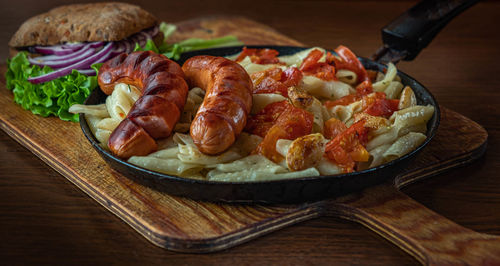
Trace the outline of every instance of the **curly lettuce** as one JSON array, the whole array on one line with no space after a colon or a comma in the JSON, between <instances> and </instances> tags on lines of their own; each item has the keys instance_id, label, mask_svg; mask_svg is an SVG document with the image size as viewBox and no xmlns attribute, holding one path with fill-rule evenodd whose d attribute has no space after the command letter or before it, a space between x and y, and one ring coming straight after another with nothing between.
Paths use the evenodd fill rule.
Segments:
<instances>
[{"instance_id":1,"label":"curly lettuce","mask_svg":"<svg viewBox=\"0 0 500 266\"><path fill-rule=\"evenodd\" d=\"M79 122L78 114L73 114L68 112L69 107L74 104L81 104L98 85L96 76L89 76L82 74L74 69L71 74L40 84L32 84L27 79L31 76L38 76L54 71L49 66L42 67L35 65L31 65L28 60L26 52L19 52L16 56L11 59L7 60L8 68L6 74L6 80L7 88L13 92L14 96L14 101L25 109L30 111L35 114L45 117L52 115L56 116L63 120L68 121Z\"/></svg>"}]
</instances>

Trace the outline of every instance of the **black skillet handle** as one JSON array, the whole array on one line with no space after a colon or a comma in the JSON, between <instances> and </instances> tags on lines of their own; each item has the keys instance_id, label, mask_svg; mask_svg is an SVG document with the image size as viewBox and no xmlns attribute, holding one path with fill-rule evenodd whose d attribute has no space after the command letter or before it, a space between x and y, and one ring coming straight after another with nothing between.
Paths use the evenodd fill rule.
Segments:
<instances>
[{"instance_id":1,"label":"black skillet handle","mask_svg":"<svg viewBox=\"0 0 500 266\"><path fill-rule=\"evenodd\" d=\"M404 13L382 29L382 38L384 45L372 58L377 61L390 61L396 62L402 59L408 61L413 60L419 53L422 49L426 47L441 30L445 26L456 16L479 1L480 0L423 0ZM385 60L380 59L386 56Z\"/></svg>"}]
</instances>

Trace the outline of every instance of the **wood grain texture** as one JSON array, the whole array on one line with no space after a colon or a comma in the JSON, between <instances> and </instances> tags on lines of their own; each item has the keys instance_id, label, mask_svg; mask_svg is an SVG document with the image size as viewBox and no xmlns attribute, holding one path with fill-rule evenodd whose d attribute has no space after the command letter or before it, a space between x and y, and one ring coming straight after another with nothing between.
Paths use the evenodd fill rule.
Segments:
<instances>
[{"instance_id":1,"label":"wood grain texture","mask_svg":"<svg viewBox=\"0 0 500 266\"><path fill-rule=\"evenodd\" d=\"M222 252L196 255L172 252L151 245L133 230L50 168L4 133L0 131L0 213L1 258L8 264L117 264L184 264L233 265L237 264L290 265L304 264L325 265L415 265L417 261L363 227L345 220L326 216L297 224ZM438 178L433 178L407 186L402 191L427 207L465 226L484 233L500 234L500 214L496 210L500 207L499 156L498 100L500 85L495 77L500 69L497 63L500 58L497 52L500 41L496 20L500 4L486 0L453 20L414 62L403 62L397 67L418 79L433 92L441 104L463 114L484 126L489 134L487 155L468 166L441 173ZM256 1L251 6L246 2L220 0L203 2L190 0L157 2L145 0L139 3L163 20L178 21L209 14L241 14L268 25L304 43L331 48L344 43L362 56L369 56L380 44L379 29L398 14L413 5L414 1ZM36 1L26 0L0 4L0 18L4 30L0 34L0 40L5 45L17 26L26 18L63 2L59 0ZM3 62L8 52L2 48L0 55Z\"/></svg>"},{"instance_id":2,"label":"wood grain texture","mask_svg":"<svg viewBox=\"0 0 500 266\"><path fill-rule=\"evenodd\" d=\"M429 259L435 251L424 246L429 241L431 246L440 243L445 247L449 246L446 230L463 233L459 240L464 242L465 237L476 233L459 226L434 213L400 193L390 184L368 189L361 194L323 202L282 206L238 205L197 202L183 198L169 196L135 183L108 167L84 139L77 124L64 122L54 118L41 118L23 110L11 101L12 94L3 87L0 103L5 108L0 116L1 128L84 191L156 245L177 251L190 252L210 252L229 248L283 227L319 216L325 213L338 215L359 222L387 238L422 262L435 262ZM443 121L435 139L410 167L407 172L397 178L396 185L402 186L478 158L484 150L487 134L482 127L457 113L443 108ZM253 28L251 36L266 36L267 40L281 44L298 45L293 39L286 43L287 38L256 23L239 17L213 17L186 22L178 27L192 36L198 36L201 27L203 37L214 37L248 28ZM438 222L439 227L425 219L427 223L420 232L415 232L412 223L423 224L414 221L421 212L433 214L427 216ZM422 234L428 231L434 231L438 237L446 240L423 241ZM259 41L248 37L244 33L237 36L248 44ZM450 262L459 257L459 252L445 258ZM487 235L473 239L498 240ZM498 242L485 242L493 247L498 247ZM478 245L477 253L488 249ZM397 209L401 206L406 210L403 214ZM455 137L462 138L457 142ZM5 71L5 66L0 70Z\"/></svg>"},{"instance_id":3,"label":"wood grain texture","mask_svg":"<svg viewBox=\"0 0 500 266\"><path fill-rule=\"evenodd\" d=\"M358 222L376 232L413 256L424 265L454 265L458 264L477 265L500 265L500 237L476 232L459 225L430 210L387 184L368 189L357 195L346 196L328 204L330 214Z\"/></svg>"}]
</instances>

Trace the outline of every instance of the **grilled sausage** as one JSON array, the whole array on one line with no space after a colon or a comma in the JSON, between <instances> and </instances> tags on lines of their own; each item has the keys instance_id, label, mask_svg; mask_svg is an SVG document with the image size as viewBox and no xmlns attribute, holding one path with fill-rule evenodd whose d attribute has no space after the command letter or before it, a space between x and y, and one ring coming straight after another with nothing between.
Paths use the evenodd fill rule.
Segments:
<instances>
[{"instance_id":1,"label":"grilled sausage","mask_svg":"<svg viewBox=\"0 0 500 266\"><path fill-rule=\"evenodd\" d=\"M213 155L218 154L224 151L233 144L236 138L241 132L246 124L247 118L252 106L252 96L253 84L247 72L237 63L222 57L206 56L197 56L191 58L184 63L183 68L188 83L191 87L198 86L206 91L204 100L197 113L190 127L190 134L194 142L200 151L206 154Z\"/></svg>"},{"instance_id":2,"label":"grilled sausage","mask_svg":"<svg viewBox=\"0 0 500 266\"><path fill-rule=\"evenodd\" d=\"M188 89L181 67L176 63L164 56L150 51L144 52L134 52L128 55L122 54L106 62L99 70L98 81L102 91L109 95L113 92L116 83L125 83L137 87L141 92L141 96L135 103L126 117L111 134L108 143L110 150L119 157L126 158L135 155L146 155L156 150L157 145L154 139L168 137L178 121L186 101Z\"/></svg>"}]
</instances>

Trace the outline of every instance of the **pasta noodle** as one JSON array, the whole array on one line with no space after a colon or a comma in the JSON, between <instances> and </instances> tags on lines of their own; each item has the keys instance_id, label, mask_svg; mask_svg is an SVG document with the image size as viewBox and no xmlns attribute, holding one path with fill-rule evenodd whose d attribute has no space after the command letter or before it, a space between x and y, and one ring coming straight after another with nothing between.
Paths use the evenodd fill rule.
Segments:
<instances>
[{"instance_id":1,"label":"pasta noodle","mask_svg":"<svg viewBox=\"0 0 500 266\"><path fill-rule=\"evenodd\" d=\"M256 72L263 71L271 68L278 67L282 67L284 66L273 64L260 64L252 63L249 57L248 56L244 58L243 61L239 62L247 72L250 75Z\"/></svg>"},{"instance_id":2,"label":"pasta noodle","mask_svg":"<svg viewBox=\"0 0 500 266\"><path fill-rule=\"evenodd\" d=\"M214 157L200 152L188 133L192 121L204 99L205 91L196 87L190 90L182 113L172 136L158 141L158 150L146 156L132 156L127 161L144 168L162 173L190 178L218 181L243 182L266 180L274 180L309 176L334 175L346 172L346 166L339 163L328 156L324 144L330 143L347 131L337 133L328 140L324 137L331 128L325 125L332 118L339 120L347 128L353 127L361 121L368 130L363 148L357 151L358 156L366 150L366 156L356 162L356 170L361 170L380 165L400 157L415 149L425 141L426 124L434 113L434 107L417 105L416 96L409 86L404 87L393 63L388 63L386 74L378 72L372 83L373 92L384 92L384 99L395 99L398 108L385 117L368 113L366 105L377 100L368 101L361 97L354 97L352 101L327 107L325 101L336 101L355 94L358 76L353 70L336 69L334 79L326 80L310 74L304 74L296 88L305 91L308 100L307 105L294 104L313 115L312 134L300 137L302 142L286 139L278 139L275 144L275 152L286 158L301 161L301 154L318 157L313 160L306 160L313 157L302 158L308 162L293 171L285 160L275 162L255 152L264 138L245 132L241 133L232 146L224 152ZM85 113L89 127L103 147L107 148L107 142L111 133L126 116L140 94L135 87L124 84L118 84L111 95L107 97L105 104L92 106L74 105L69 110L75 113ZM249 74L275 67L285 70L291 66L300 67L305 58L315 49L324 53L318 62L324 64L327 57L323 48L312 48L290 55L279 57L280 64L261 64L253 63L249 55L239 62ZM252 115L258 114L268 105L276 102L291 101L284 93L272 93L253 94ZM308 145L312 143L318 144L312 149Z\"/></svg>"},{"instance_id":3,"label":"pasta noodle","mask_svg":"<svg viewBox=\"0 0 500 266\"><path fill-rule=\"evenodd\" d=\"M287 171L287 169L279 165L274 163L263 156L259 155L251 155L239 160L225 164L220 164L214 169L208 172L207 176L209 180L218 181L229 181L233 182L250 181L273 180L302 177L305 176L320 176L319 172L314 168L309 168L301 171L291 172Z\"/></svg>"},{"instance_id":4,"label":"pasta noodle","mask_svg":"<svg viewBox=\"0 0 500 266\"><path fill-rule=\"evenodd\" d=\"M106 107L110 116L115 119L122 120L124 119L130 110L133 104L138 99L140 95L138 91L135 87L125 84L121 83L116 85L114 90L112 94L106 100Z\"/></svg>"},{"instance_id":5,"label":"pasta noodle","mask_svg":"<svg viewBox=\"0 0 500 266\"><path fill-rule=\"evenodd\" d=\"M199 171L199 165L195 164L189 164L185 163L178 159L164 159L148 156L133 156L128 159L128 162L139 166L148 169L162 173L180 176L184 176L187 174L192 174Z\"/></svg>"},{"instance_id":6,"label":"pasta noodle","mask_svg":"<svg viewBox=\"0 0 500 266\"><path fill-rule=\"evenodd\" d=\"M417 103L415 95L412 89L408 86L406 86L403 90L400 97L400 101L398 107L400 110L404 109L417 105Z\"/></svg>"},{"instance_id":7,"label":"pasta noodle","mask_svg":"<svg viewBox=\"0 0 500 266\"><path fill-rule=\"evenodd\" d=\"M397 81L391 81L384 91L388 99L394 99L399 98L400 95L403 88L403 84L401 82Z\"/></svg>"},{"instance_id":8,"label":"pasta noodle","mask_svg":"<svg viewBox=\"0 0 500 266\"><path fill-rule=\"evenodd\" d=\"M324 49L319 47L314 47L312 48L306 49L291 55L281 56L279 57L280 61L285 63L286 65L290 66L294 66L298 67L302 64L303 60L307 57L310 52L316 49L320 50L322 53L326 53ZM325 56L324 56L318 61L320 62L324 62L325 60Z\"/></svg>"},{"instance_id":9,"label":"pasta noodle","mask_svg":"<svg viewBox=\"0 0 500 266\"><path fill-rule=\"evenodd\" d=\"M348 121L351 120L354 115L355 114L361 112L362 108L362 102L360 101L356 101L346 106L340 105L334 106L330 111L331 116L338 119L347 124Z\"/></svg>"},{"instance_id":10,"label":"pasta noodle","mask_svg":"<svg viewBox=\"0 0 500 266\"><path fill-rule=\"evenodd\" d=\"M93 105L90 106L78 104L74 104L67 110L72 113L84 113L91 116L103 118L101 117L108 117L109 115L105 104Z\"/></svg>"},{"instance_id":11,"label":"pasta noodle","mask_svg":"<svg viewBox=\"0 0 500 266\"><path fill-rule=\"evenodd\" d=\"M326 108L320 101L315 98L311 106L309 106L306 110L313 114L314 118L313 131L313 133L321 133L323 132L324 122L329 119L331 118L331 116Z\"/></svg>"},{"instance_id":12,"label":"pasta noodle","mask_svg":"<svg viewBox=\"0 0 500 266\"><path fill-rule=\"evenodd\" d=\"M416 132L409 132L409 133L396 140L383 154L385 161L390 161L398 158L408 153L416 148L425 141L426 137L424 134Z\"/></svg>"},{"instance_id":13,"label":"pasta noodle","mask_svg":"<svg viewBox=\"0 0 500 266\"><path fill-rule=\"evenodd\" d=\"M348 84L352 86L353 85L356 83L357 79L357 74L352 71L343 69L341 69L337 71L336 76L340 81Z\"/></svg>"},{"instance_id":14,"label":"pasta noodle","mask_svg":"<svg viewBox=\"0 0 500 266\"><path fill-rule=\"evenodd\" d=\"M340 81L324 81L314 76L304 76L302 86L304 90L313 96L319 99L323 99L334 100L348 95L356 91L348 84L344 83Z\"/></svg>"},{"instance_id":15,"label":"pasta noodle","mask_svg":"<svg viewBox=\"0 0 500 266\"><path fill-rule=\"evenodd\" d=\"M264 93L262 94L253 94L253 100L251 114L255 114L262 110L263 108L269 104L276 102L280 102L281 101L286 100L286 98L280 94Z\"/></svg>"},{"instance_id":16,"label":"pasta noodle","mask_svg":"<svg viewBox=\"0 0 500 266\"><path fill-rule=\"evenodd\" d=\"M394 79L397 73L397 70L393 63L388 63L388 66L387 71L382 80L378 81L372 85L374 91L379 92L385 92L385 90Z\"/></svg>"},{"instance_id":17,"label":"pasta noodle","mask_svg":"<svg viewBox=\"0 0 500 266\"><path fill-rule=\"evenodd\" d=\"M397 138L408 133L412 131L422 131L425 127L428 120L430 119L434 112L434 107L429 105L427 106L415 106L411 107L398 111L394 113L390 120L392 124L389 130L385 133L375 137L370 141L368 142L366 147L369 151L381 145L382 145L394 142Z\"/></svg>"}]
</instances>

